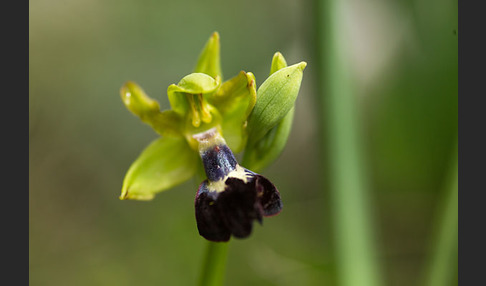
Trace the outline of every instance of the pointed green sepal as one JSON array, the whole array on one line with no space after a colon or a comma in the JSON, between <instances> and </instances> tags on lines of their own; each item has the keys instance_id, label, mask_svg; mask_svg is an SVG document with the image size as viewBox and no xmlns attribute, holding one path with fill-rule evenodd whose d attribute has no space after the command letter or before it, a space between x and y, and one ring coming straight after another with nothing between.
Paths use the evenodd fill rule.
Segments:
<instances>
[{"instance_id":1,"label":"pointed green sepal","mask_svg":"<svg viewBox=\"0 0 486 286\"><path fill-rule=\"evenodd\" d=\"M208 102L219 110L222 116L222 133L229 147L236 153L240 152L246 143L247 135L246 129L248 117L252 110L256 102L256 84L254 74L241 71L238 75L224 82L215 94L208 97Z\"/></svg>"},{"instance_id":2,"label":"pointed green sepal","mask_svg":"<svg viewBox=\"0 0 486 286\"><path fill-rule=\"evenodd\" d=\"M305 61L297 64L280 69L266 79L257 91L257 101L248 121L249 143L257 142L271 129L278 124L294 105L296 99L299 91L304 70L306 66Z\"/></svg>"},{"instance_id":3,"label":"pointed green sepal","mask_svg":"<svg viewBox=\"0 0 486 286\"><path fill-rule=\"evenodd\" d=\"M208 40L200 55L199 56L198 61L194 70L195 73L204 73L214 78L218 77L222 79L222 74L220 60L220 38L218 32L214 32Z\"/></svg>"},{"instance_id":4,"label":"pointed green sepal","mask_svg":"<svg viewBox=\"0 0 486 286\"><path fill-rule=\"evenodd\" d=\"M198 154L191 149L183 137L176 138L166 137L161 137L152 142L140 155L130 167L124 178L120 199L124 200L128 199L135 200L152 200L156 193L166 190L179 184L191 178L195 173L198 160Z\"/></svg>"}]
</instances>

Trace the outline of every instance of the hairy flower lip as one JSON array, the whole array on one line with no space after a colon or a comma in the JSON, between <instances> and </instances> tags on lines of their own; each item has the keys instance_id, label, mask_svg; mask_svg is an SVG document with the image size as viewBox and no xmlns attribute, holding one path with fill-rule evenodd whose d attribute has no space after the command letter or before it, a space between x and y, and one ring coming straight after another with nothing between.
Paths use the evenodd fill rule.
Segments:
<instances>
[{"instance_id":1,"label":"hairy flower lip","mask_svg":"<svg viewBox=\"0 0 486 286\"><path fill-rule=\"evenodd\" d=\"M214 128L193 137L200 142L200 153L208 179L202 182L199 187L195 199L195 213L199 234L210 241L228 241L232 235L237 238L246 238L251 234L254 220L257 220L261 225L263 217L274 216L282 210L283 205L277 188L265 177L240 166L222 137Z\"/></svg>"},{"instance_id":2,"label":"hairy flower lip","mask_svg":"<svg viewBox=\"0 0 486 286\"><path fill-rule=\"evenodd\" d=\"M262 224L263 217L267 217L276 215L281 212L283 205L278 191L270 181L261 175L253 174L249 181L245 182L241 179L232 177L228 177L225 181L225 189L220 192L209 189L210 183L207 179L201 184L196 195L195 202L195 211L197 226L200 235L208 240L217 242L222 241L228 241L232 235L237 238L246 238L251 234L254 220Z\"/></svg>"}]
</instances>

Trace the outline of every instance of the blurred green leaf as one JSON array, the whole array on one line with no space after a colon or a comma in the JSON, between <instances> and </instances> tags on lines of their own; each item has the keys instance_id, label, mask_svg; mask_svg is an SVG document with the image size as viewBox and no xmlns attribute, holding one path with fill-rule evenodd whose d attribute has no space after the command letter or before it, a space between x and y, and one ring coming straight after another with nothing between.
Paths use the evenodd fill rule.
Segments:
<instances>
[{"instance_id":1,"label":"blurred green leaf","mask_svg":"<svg viewBox=\"0 0 486 286\"><path fill-rule=\"evenodd\" d=\"M195 172L198 160L197 154L190 149L184 138L161 137L152 142L141 154L131 166L125 176L122 188L120 199L147 200L151 200L156 193L166 190L179 184L187 180L193 176Z\"/></svg>"},{"instance_id":2,"label":"blurred green leaf","mask_svg":"<svg viewBox=\"0 0 486 286\"><path fill-rule=\"evenodd\" d=\"M432 238L429 246L430 250L427 264L425 268L423 284L420 285L428 286L457 285L457 278L455 278L457 271L458 245L458 149L457 140L456 142L447 176L445 176L444 191L443 197L439 197L435 220L431 228Z\"/></svg>"}]
</instances>

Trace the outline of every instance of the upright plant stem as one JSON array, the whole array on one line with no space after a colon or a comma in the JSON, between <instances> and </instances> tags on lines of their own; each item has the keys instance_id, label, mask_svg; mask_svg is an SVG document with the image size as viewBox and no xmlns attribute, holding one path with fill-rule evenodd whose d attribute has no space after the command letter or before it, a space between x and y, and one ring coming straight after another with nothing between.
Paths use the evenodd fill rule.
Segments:
<instances>
[{"instance_id":1,"label":"upright plant stem","mask_svg":"<svg viewBox=\"0 0 486 286\"><path fill-rule=\"evenodd\" d=\"M225 275L227 256L229 242L214 242L208 241L207 247L203 263L202 265L199 284L201 286L218 286L223 285Z\"/></svg>"},{"instance_id":2,"label":"upright plant stem","mask_svg":"<svg viewBox=\"0 0 486 286\"><path fill-rule=\"evenodd\" d=\"M457 146L453 154L453 163L450 169L449 174L446 179L447 181L445 185L446 189L445 195L443 200L437 211L435 226L433 236L431 243L431 251L429 259L429 263L426 268L424 286L438 286L457 285L457 276L458 240L458 159Z\"/></svg>"},{"instance_id":3,"label":"upright plant stem","mask_svg":"<svg viewBox=\"0 0 486 286\"><path fill-rule=\"evenodd\" d=\"M327 115L320 119L323 130L327 132L328 154L330 188L331 196L329 205L331 209L335 239L338 284L346 286L377 286L383 284L377 257L377 249L375 244L373 222L362 151L363 144L359 135L358 112L349 66L348 55L346 55L347 43L340 27L342 26L343 6L347 1L333 0L316 0L317 47L319 92L322 114Z\"/></svg>"}]
</instances>

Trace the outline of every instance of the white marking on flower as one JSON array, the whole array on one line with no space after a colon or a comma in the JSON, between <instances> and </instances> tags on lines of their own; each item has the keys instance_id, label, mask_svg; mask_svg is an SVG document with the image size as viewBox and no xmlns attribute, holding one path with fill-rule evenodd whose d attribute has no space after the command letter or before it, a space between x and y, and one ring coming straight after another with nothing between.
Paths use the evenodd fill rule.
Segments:
<instances>
[{"instance_id":1,"label":"white marking on flower","mask_svg":"<svg viewBox=\"0 0 486 286\"><path fill-rule=\"evenodd\" d=\"M246 184L253 175L248 177L246 169L237 164L235 169L228 174L228 175L217 181L209 181L208 186L208 190L213 191L220 192L224 191L226 186L225 182L229 177L234 178L241 179Z\"/></svg>"}]
</instances>

